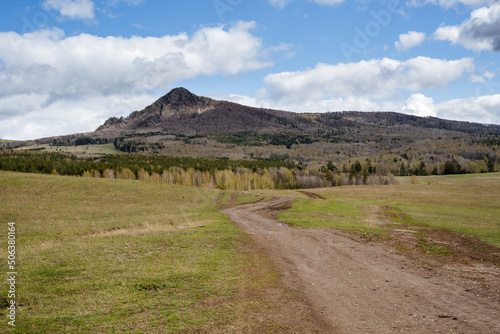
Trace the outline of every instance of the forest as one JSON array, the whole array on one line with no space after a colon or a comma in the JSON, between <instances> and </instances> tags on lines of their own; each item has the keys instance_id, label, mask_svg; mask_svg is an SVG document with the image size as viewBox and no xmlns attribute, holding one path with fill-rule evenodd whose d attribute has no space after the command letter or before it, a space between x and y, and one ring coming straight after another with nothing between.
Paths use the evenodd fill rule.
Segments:
<instances>
[{"instance_id":1,"label":"forest","mask_svg":"<svg viewBox=\"0 0 500 334\"><path fill-rule=\"evenodd\" d=\"M468 166L464 166L454 159L448 159L437 167L428 168L423 160L412 166L405 163L407 155L393 161L395 167L391 170L387 169L387 164L366 159L362 161L358 160L338 166L331 161L319 168L289 161L265 159L239 160L165 156L140 154L123 154L105 155L83 158L70 154L36 151L10 150L0 150L0 170L33 173L52 174L83 177L139 180L181 185L235 190L270 189L297 189L316 188L347 185L364 185L383 184L387 185L395 183L394 176L415 175L439 175L471 173L470 164L475 163L474 172L493 172L498 170L494 161L486 157L476 162L468 161Z\"/></svg>"}]
</instances>

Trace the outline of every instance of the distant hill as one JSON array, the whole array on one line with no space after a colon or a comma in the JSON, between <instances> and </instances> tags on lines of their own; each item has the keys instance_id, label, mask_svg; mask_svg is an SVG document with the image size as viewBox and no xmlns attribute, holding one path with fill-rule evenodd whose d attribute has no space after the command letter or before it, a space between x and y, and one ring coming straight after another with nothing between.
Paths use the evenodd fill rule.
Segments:
<instances>
[{"instance_id":1,"label":"distant hill","mask_svg":"<svg viewBox=\"0 0 500 334\"><path fill-rule=\"evenodd\" d=\"M231 133L243 131L255 131L261 133L268 132L272 133L282 130L296 129L301 122L301 118L296 114L288 112L265 109L253 108L230 102L214 100L206 97L201 97L193 94L184 88L176 88L141 111L134 112L126 118L119 118L112 117L96 130L96 132L111 133L115 132L122 133L144 131L154 132L159 131L171 133L190 135L198 134ZM308 127L301 126L300 130L307 130Z\"/></svg>"},{"instance_id":2,"label":"distant hill","mask_svg":"<svg viewBox=\"0 0 500 334\"><path fill-rule=\"evenodd\" d=\"M306 114L250 107L226 101L219 101L195 95L184 88L176 88L143 110L134 112L125 118L112 117L95 131L105 134L119 134L139 132L159 132L191 135L248 132L275 134L283 131L290 132L315 133L328 131L329 129L382 126L387 127L395 127L408 126L440 129L470 133L493 134L500 133L500 126L446 120L433 117L420 117L391 112L356 112L312 113Z\"/></svg>"},{"instance_id":3,"label":"distant hill","mask_svg":"<svg viewBox=\"0 0 500 334\"><path fill-rule=\"evenodd\" d=\"M127 117L112 117L93 132L39 139L35 141L8 143L0 141L0 146L18 147L42 144L51 145L53 149L61 151L58 147L72 145L112 144L123 153L144 153L161 155L240 159L280 159L320 167L331 161L339 170L347 168L359 159L364 166L377 165L385 174L408 175L418 170L429 173L443 170L446 160L463 167L462 172L479 172L500 169L500 125L493 125L446 120L434 117L420 117L392 112L367 112L351 111L320 113L296 113L284 111L250 107L226 101L221 101L195 95L184 88L176 88L142 110L133 112Z\"/></svg>"}]
</instances>

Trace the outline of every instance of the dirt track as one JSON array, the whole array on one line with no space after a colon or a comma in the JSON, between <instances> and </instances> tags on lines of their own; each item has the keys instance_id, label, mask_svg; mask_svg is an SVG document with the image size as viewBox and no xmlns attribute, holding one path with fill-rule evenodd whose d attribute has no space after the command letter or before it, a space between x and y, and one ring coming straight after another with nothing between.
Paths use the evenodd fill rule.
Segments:
<instances>
[{"instance_id":1,"label":"dirt track","mask_svg":"<svg viewBox=\"0 0 500 334\"><path fill-rule=\"evenodd\" d=\"M440 268L440 275L431 273L429 269L421 267L419 263L397 253L394 248L380 243L361 242L349 235L333 230L313 230L292 228L272 218L270 211L289 206L294 199L288 198L277 198L270 201L231 207L223 211L235 224L254 237L256 244L265 250L274 261L282 275L285 286L297 292L310 309L315 329L322 333L429 333L433 332L448 333L500 333L500 306L497 290L493 295L469 288L474 282L464 276L466 271L478 270L471 275L479 280L488 280L498 283L500 272L499 267L488 263L481 267L467 265L463 272L460 266L447 269Z\"/></svg>"}]
</instances>

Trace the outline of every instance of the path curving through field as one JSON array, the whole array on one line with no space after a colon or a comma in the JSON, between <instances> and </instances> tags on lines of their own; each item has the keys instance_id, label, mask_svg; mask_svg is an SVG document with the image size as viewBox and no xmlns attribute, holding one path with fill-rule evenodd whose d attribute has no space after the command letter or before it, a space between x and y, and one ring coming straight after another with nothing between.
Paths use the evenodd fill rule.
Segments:
<instances>
[{"instance_id":1,"label":"path curving through field","mask_svg":"<svg viewBox=\"0 0 500 334\"><path fill-rule=\"evenodd\" d=\"M237 226L252 235L258 245L263 248L274 261L282 274L284 285L299 293L310 308L317 327L324 333L500 333L500 306L497 299L473 294L455 281L429 275L425 270L387 246L359 241L349 235L334 230L293 228L272 218L271 212L291 206L293 198L279 197L268 202L240 205L222 210ZM493 274L498 277L499 272L497 267Z\"/></svg>"}]
</instances>

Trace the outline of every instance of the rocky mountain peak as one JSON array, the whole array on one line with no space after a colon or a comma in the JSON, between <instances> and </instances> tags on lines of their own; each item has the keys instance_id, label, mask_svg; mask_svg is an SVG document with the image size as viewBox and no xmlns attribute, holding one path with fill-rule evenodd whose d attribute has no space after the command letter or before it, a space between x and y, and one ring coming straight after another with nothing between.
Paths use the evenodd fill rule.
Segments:
<instances>
[{"instance_id":1,"label":"rocky mountain peak","mask_svg":"<svg viewBox=\"0 0 500 334\"><path fill-rule=\"evenodd\" d=\"M195 104L204 99L190 92L190 91L182 87L180 87L172 90L160 99L163 103L168 104Z\"/></svg>"},{"instance_id":2,"label":"rocky mountain peak","mask_svg":"<svg viewBox=\"0 0 500 334\"><path fill-rule=\"evenodd\" d=\"M172 90L144 110L148 114L157 114L164 118L174 115L200 113L208 109L214 102L211 98L201 97L193 94L187 89L180 87Z\"/></svg>"}]
</instances>

